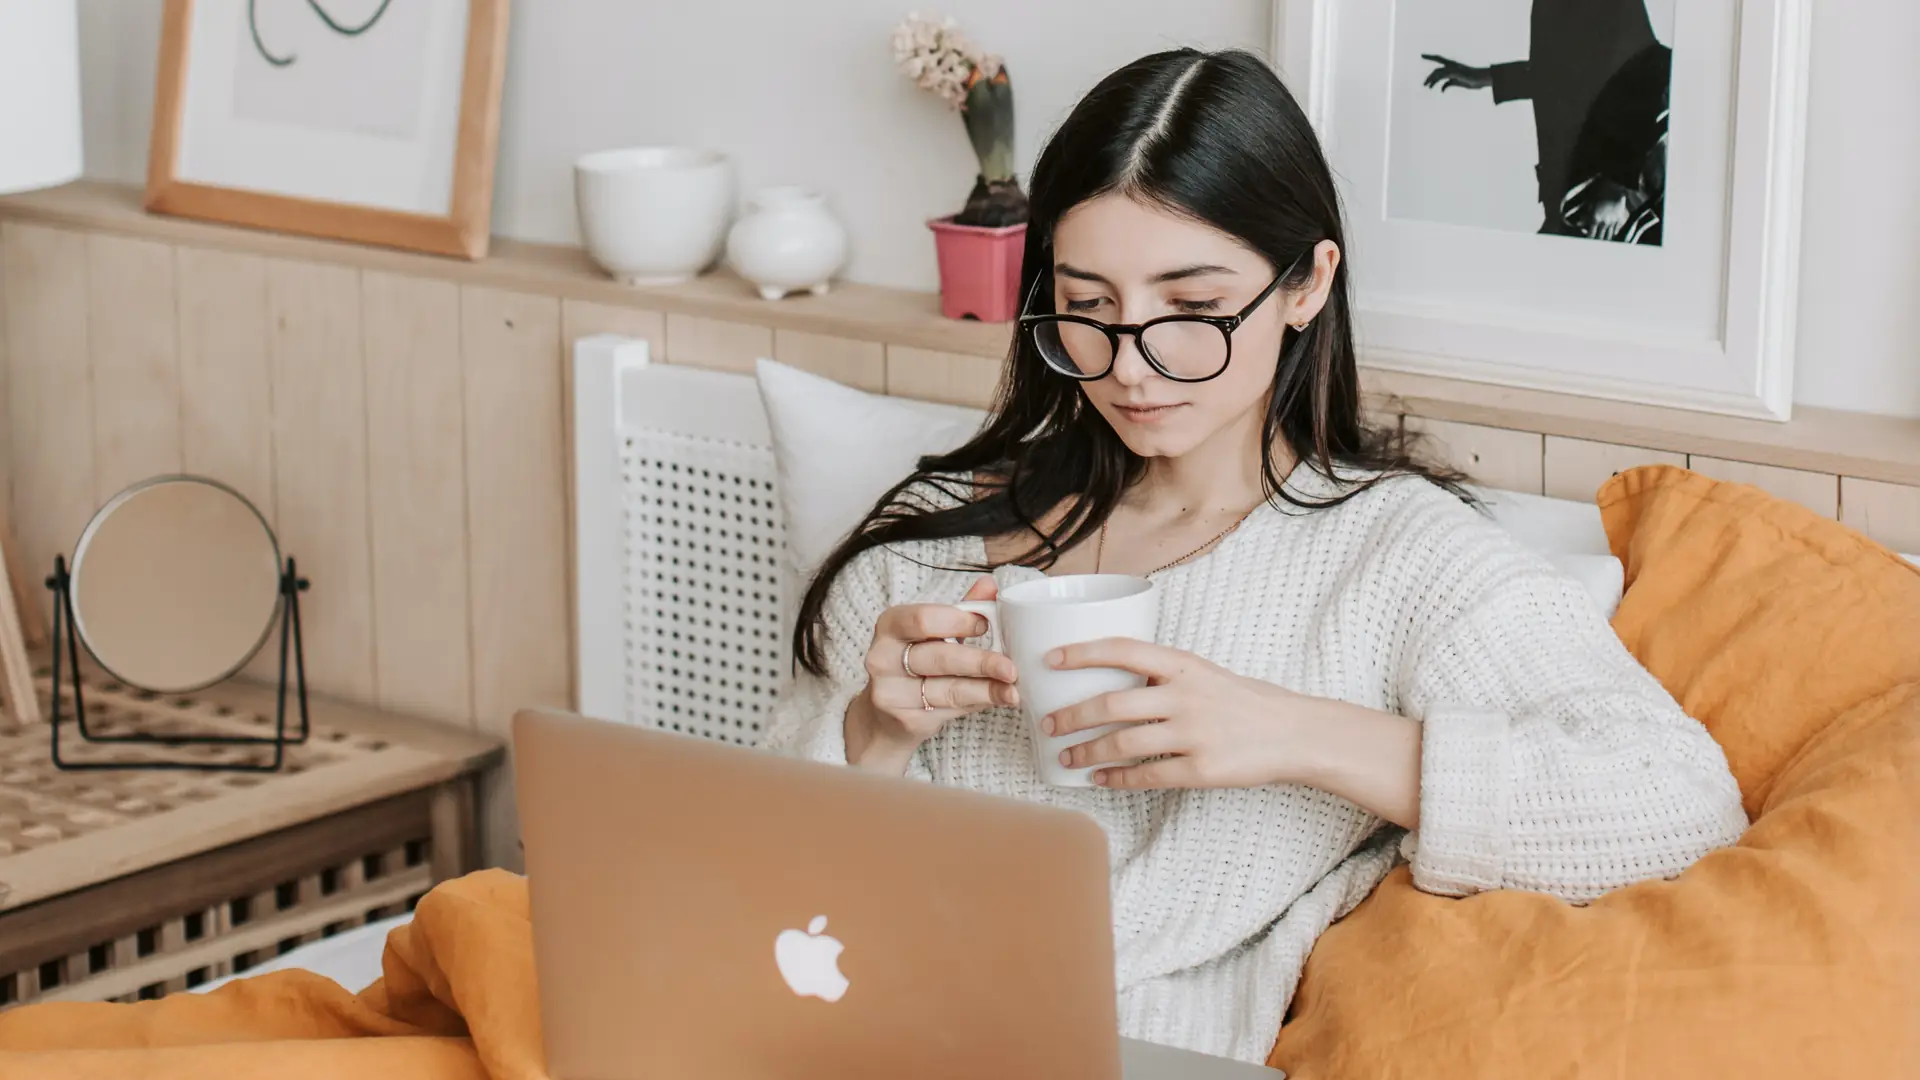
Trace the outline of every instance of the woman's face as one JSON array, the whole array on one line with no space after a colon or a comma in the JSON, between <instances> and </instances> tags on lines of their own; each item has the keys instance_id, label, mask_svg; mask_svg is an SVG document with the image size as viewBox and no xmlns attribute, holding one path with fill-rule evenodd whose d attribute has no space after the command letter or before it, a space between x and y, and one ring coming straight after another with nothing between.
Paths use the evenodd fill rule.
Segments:
<instances>
[{"instance_id":1,"label":"woman's face","mask_svg":"<svg viewBox=\"0 0 1920 1080\"><path fill-rule=\"evenodd\" d=\"M1280 269L1237 239L1200 222L1121 194L1106 194L1076 206L1059 220L1053 233L1055 310L1109 323L1139 324L1169 314L1234 315L1268 287ZM1250 314L1232 334L1230 363L1217 378L1195 384L1165 379L1144 360L1133 337L1123 337L1107 378L1081 384L1084 393L1132 452L1143 457L1180 457L1224 432L1251 424L1257 433L1274 377L1286 323L1310 320L1323 306L1339 253L1329 240L1315 249L1315 282L1303 293L1276 292ZM1218 338L1218 331L1196 326L1195 330Z\"/></svg>"}]
</instances>

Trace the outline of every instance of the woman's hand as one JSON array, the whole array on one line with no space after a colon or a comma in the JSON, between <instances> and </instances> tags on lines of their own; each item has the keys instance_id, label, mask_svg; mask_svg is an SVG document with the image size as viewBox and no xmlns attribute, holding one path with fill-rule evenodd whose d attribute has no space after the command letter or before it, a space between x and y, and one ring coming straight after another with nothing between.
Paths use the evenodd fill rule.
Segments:
<instances>
[{"instance_id":1,"label":"woman's hand","mask_svg":"<svg viewBox=\"0 0 1920 1080\"><path fill-rule=\"evenodd\" d=\"M1491 68L1467 65L1436 54L1423 54L1422 59L1437 65L1424 81L1426 88L1436 88L1443 92L1455 86L1467 89L1484 89L1492 85L1492 73Z\"/></svg>"},{"instance_id":2,"label":"woman's hand","mask_svg":"<svg viewBox=\"0 0 1920 1080\"><path fill-rule=\"evenodd\" d=\"M992 706L1017 706L1016 667L1006 655L951 641L981 636L987 629L985 618L949 605L920 604L891 607L879 617L865 661L868 682L865 691L850 705L846 721L848 760L853 764L891 772L903 772L913 751L952 720ZM992 577L983 577L966 593L966 600L993 600L998 593Z\"/></svg>"},{"instance_id":3,"label":"woman's hand","mask_svg":"<svg viewBox=\"0 0 1920 1080\"><path fill-rule=\"evenodd\" d=\"M1393 823L1413 829L1418 819L1420 728L1408 718L1351 704L1298 694L1272 683L1240 676L1190 653L1132 639L1107 639L1058 648L1046 658L1055 669L1118 667L1147 677L1148 686L1101 695L1043 718L1042 729L1057 736L1119 722L1134 724L1065 750L1061 762L1070 769L1141 759L1141 763L1099 769L1092 775L1097 785L1119 789L1248 787L1282 783L1307 784L1338 795Z\"/></svg>"},{"instance_id":4,"label":"woman's hand","mask_svg":"<svg viewBox=\"0 0 1920 1080\"><path fill-rule=\"evenodd\" d=\"M1096 783L1114 788L1247 787L1288 781L1296 758L1300 719L1311 700L1274 684L1239 676L1193 654L1139 640L1114 638L1067 646L1048 655L1047 662L1057 669L1120 668L1148 677L1148 686L1101 695L1043 718L1042 728L1056 737L1121 721L1135 724L1063 751L1062 764L1071 768L1146 758L1160 758L1135 765L1101 769L1093 775Z\"/></svg>"}]
</instances>

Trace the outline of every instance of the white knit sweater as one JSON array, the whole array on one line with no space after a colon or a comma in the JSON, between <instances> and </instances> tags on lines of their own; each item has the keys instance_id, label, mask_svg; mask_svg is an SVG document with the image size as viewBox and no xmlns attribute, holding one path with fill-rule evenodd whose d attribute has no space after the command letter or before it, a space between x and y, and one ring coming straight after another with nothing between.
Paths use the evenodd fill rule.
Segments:
<instances>
[{"instance_id":1,"label":"white knit sweater","mask_svg":"<svg viewBox=\"0 0 1920 1080\"><path fill-rule=\"evenodd\" d=\"M1125 792L1050 787L1036 777L1027 726L1014 710L995 709L955 721L917 753L910 773L935 782L1080 810L1098 819L1109 837L1120 1023L1124 1035L1251 1061L1269 1054L1308 953L1322 931L1366 897L1400 856L1410 858L1417 886L1446 896L1515 887L1581 903L1628 882L1676 875L1709 850L1733 842L1747 825L1737 788L1719 746L1627 652L1582 589L1466 505L1424 480L1399 477L1327 511L1265 505L1210 554L1157 575L1163 602L1159 641L1291 690L1406 715L1423 722L1419 834L1408 837L1344 799L1295 784L1228 790ZM878 616L889 605L959 600L986 558L979 538L964 538L865 552L834 583L826 609L829 679L800 675L775 707L764 745L779 752L844 764L843 711L865 684L862 661ZM1335 488L1303 467L1288 482L1293 491L1320 498ZM1036 575L1030 568L1000 567L1002 585Z\"/></svg>"}]
</instances>

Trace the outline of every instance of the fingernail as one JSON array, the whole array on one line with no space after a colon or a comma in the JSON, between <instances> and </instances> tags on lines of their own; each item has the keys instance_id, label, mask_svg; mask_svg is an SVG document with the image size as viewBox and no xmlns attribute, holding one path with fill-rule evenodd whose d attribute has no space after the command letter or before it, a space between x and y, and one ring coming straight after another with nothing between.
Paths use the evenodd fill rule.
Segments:
<instances>
[{"instance_id":1,"label":"fingernail","mask_svg":"<svg viewBox=\"0 0 1920 1080\"><path fill-rule=\"evenodd\" d=\"M1041 718L1040 725L1043 732L1049 736L1054 735L1056 726L1054 718L1051 714Z\"/></svg>"},{"instance_id":2,"label":"fingernail","mask_svg":"<svg viewBox=\"0 0 1920 1080\"><path fill-rule=\"evenodd\" d=\"M1020 703L1020 697L1017 688L1009 686L1007 691L1008 703L1009 706L1017 707Z\"/></svg>"},{"instance_id":3,"label":"fingernail","mask_svg":"<svg viewBox=\"0 0 1920 1080\"><path fill-rule=\"evenodd\" d=\"M1051 667L1057 667L1064 658L1064 651L1061 649L1054 649L1047 653L1044 659L1047 664Z\"/></svg>"},{"instance_id":4,"label":"fingernail","mask_svg":"<svg viewBox=\"0 0 1920 1080\"><path fill-rule=\"evenodd\" d=\"M1105 786L1108 782L1106 773L1102 771L1093 773L1091 778L1093 783L1097 786Z\"/></svg>"},{"instance_id":5,"label":"fingernail","mask_svg":"<svg viewBox=\"0 0 1920 1080\"><path fill-rule=\"evenodd\" d=\"M1062 751L1059 757L1059 762L1062 767L1072 767L1071 755L1071 751Z\"/></svg>"}]
</instances>

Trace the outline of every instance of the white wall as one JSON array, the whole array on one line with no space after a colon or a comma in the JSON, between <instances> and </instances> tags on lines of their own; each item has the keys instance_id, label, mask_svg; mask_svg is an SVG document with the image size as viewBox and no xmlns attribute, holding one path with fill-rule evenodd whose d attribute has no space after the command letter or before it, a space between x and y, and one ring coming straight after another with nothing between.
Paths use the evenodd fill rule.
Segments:
<instances>
[{"instance_id":1,"label":"white wall","mask_svg":"<svg viewBox=\"0 0 1920 1080\"><path fill-rule=\"evenodd\" d=\"M1815 4L1796 370L1796 400L1811 405L1920 417L1920 66L1913 58L1920 41L1920 4L1910 0L1823 0Z\"/></svg>"},{"instance_id":2,"label":"white wall","mask_svg":"<svg viewBox=\"0 0 1920 1080\"><path fill-rule=\"evenodd\" d=\"M958 118L892 71L886 32L912 4L901 0L710 0L706 3L621 0L520 0L515 7L494 218L495 232L516 238L568 242L575 239L569 162L587 150L634 143L689 142L720 148L736 157L743 189L793 181L827 190L853 235L853 280L925 289L937 284L925 219L958 209L972 180L973 159ZM1920 37L1920 5L1910 0L1851 0L1816 5L1796 399L1805 404L1920 417L1920 182L1920 68L1905 54ZM1178 44L1265 48L1269 0L947 0L974 40L1006 56L1017 85L1021 166L1078 96L1108 70L1146 52ZM88 169L93 176L132 182L143 180L158 32L158 3L82 0Z\"/></svg>"},{"instance_id":3,"label":"white wall","mask_svg":"<svg viewBox=\"0 0 1920 1080\"><path fill-rule=\"evenodd\" d=\"M577 242L570 162L587 151L631 144L688 143L714 147L735 157L742 192L777 183L805 183L825 190L850 229L853 250L849 278L928 290L938 286L927 219L959 210L973 182L976 164L959 117L894 71L887 42L891 28L912 8L952 12L976 43L1005 57L1015 80L1019 163L1026 170L1046 135L1078 98L1108 71L1140 55L1176 45L1266 47L1269 0L948 0L710 0L700 3L623 0L519 0L514 5L495 202L494 232L522 239ZM90 175L133 181L144 179L159 4L82 0Z\"/></svg>"}]
</instances>

